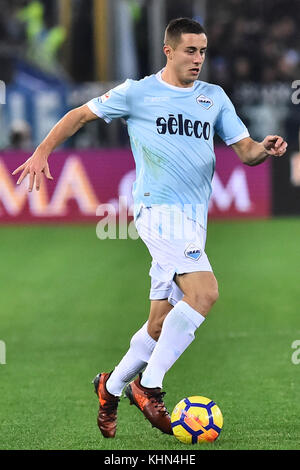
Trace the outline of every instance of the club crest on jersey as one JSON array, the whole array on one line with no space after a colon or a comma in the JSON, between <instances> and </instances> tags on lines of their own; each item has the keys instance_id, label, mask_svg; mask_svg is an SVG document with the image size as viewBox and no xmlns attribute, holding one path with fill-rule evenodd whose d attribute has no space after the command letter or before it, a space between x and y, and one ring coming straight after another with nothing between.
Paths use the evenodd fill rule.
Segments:
<instances>
[{"instance_id":1,"label":"club crest on jersey","mask_svg":"<svg viewBox=\"0 0 300 470\"><path fill-rule=\"evenodd\" d=\"M201 105L203 108L208 109L213 105L213 101L209 98L202 94L196 98L197 103Z\"/></svg>"},{"instance_id":2,"label":"club crest on jersey","mask_svg":"<svg viewBox=\"0 0 300 470\"><path fill-rule=\"evenodd\" d=\"M193 244L189 244L187 248L185 249L184 253L186 257L191 259L197 262L202 255L202 251L199 247L192 243Z\"/></svg>"}]
</instances>

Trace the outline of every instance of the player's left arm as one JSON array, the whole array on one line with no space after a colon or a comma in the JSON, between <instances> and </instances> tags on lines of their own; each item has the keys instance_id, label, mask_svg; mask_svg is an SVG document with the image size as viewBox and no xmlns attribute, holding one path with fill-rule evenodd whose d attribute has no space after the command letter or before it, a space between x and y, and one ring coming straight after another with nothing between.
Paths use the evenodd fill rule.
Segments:
<instances>
[{"instance_id":1,"label":"player's left arm","mask_svg":"<svg viewBox=\"0 0 300 470\"><path fill-rule=\"evenodd\" d=\"M243 163L248 165L253 166L257 165L265 161L269 156L280 157L285 154L288 143L281 137L277 135L268 135L262 142L258 142L254 141L251 137L247 137L231 145L235 152Z\"/></svg>"}]
</instances>

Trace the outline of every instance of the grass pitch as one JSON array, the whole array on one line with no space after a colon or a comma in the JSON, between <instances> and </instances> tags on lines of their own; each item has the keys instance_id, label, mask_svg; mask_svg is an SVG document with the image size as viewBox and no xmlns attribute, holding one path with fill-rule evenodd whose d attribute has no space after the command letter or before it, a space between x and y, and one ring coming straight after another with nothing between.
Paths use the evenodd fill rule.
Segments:
<instances>
[{"instance_id":1,"label":"grass pitch","mask_svg":"<svg viewBox=\"0 0 300 470\"><path fill-rule=\"evenodd\" d=\"M151 449L155 450L246 449L300 449L300 403L299 398L300 366L292 363L292 342L300 339L299 306L300 218L253 222L210 222L206 250L219 283L220 298L207 319L197 332L195 340L165 377L164 388L167 392L165 402L170 411L183 396L203 395L213 399L223 411L224 427L216 443L196 446L187 446L151 427L136 407L130 406L127 399L121 399L118 415L118 430L116 439L103 439L96 425L97 401L91 382L98 371L110 371L127 350L131 336L146 320L149 308L148 296L150 281L148 273L151 258L141 240L97 240L94 226L34 227L1 227L1 254L0 339L6 343L6 365L0 365L0 449L105 449L114 450Z\"/></svg>"}]
</instances>

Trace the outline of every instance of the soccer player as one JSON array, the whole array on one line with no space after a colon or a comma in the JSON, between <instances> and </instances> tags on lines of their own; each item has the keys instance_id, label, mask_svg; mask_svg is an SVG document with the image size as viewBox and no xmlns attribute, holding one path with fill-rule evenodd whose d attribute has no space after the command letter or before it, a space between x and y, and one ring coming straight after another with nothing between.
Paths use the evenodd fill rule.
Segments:
<instances>
[{"instance_id":1,"label":"soccer player","mask_svg":"<svg viewBox=\"0 0 300 470\"><path fill-rule=\"evenodd\" d=\"M255 165L262 163L269 157L279 157L285 154L287 143L278 135L269 135L261 142L256 142L250 137L247 129L236 113L233 105L221 87L198 80L205 57L207 46L207 34L198 22L187 18L171 20L166 29L163 49L166 56L166 64L164 69L139 81L129 79L101 97L93 99L86 104L67 113L51 131L29 159L12 173L22 172L17 183L29 175L29 192L35 187L39 190L42 172L47 178L52 179L48 164L48 158L51 152L86 123L100 117L108 123L113 119L123 117L127 122L131 146L136 165L136 180L133 187L136 226L139 234L152 255L150 300L151 300L149 319L132 337L128 351L111 373L99 373L94 380L95 389L99 399L98 425L104 437L114 437L116 432L117 408L123 388L131 403L136 405L153 426L168 434L172 434L170 416L164 405L162 387L165 374L193 341L196 331L204 321L218 297L218 284L205 251L207 213L215 162L213 138L216 132L226 144L231 146L244 164Z\"/></svg>"}]
</instances>

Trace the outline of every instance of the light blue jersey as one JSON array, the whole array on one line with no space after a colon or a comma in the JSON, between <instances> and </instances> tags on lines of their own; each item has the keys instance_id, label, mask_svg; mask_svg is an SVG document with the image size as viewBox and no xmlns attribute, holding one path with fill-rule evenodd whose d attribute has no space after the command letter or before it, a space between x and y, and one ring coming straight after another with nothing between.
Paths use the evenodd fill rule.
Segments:
<instances>
[{"instance_id":1,"label":"light blue jersey","mask_svg":"<svg viewBox=\"0 0 300 470\"><path fill-rule=\"evenodd\" d=\"M116 118L123 117L127 123L131 146L136 166L136 180L133 187L133 195L136 219L141 207L157 205L179 206L190 218L197 221L206 229L208 204L212 189L211 184L215 166L213 138L216 132L227 145L233 144L244 138L249 136L248 130L237 115L233 105L221 87L201 81L195 81L193 87L186 88L176 87L164 82L161 77L161 72L138 81L129 79L101 97L93 99L87 103L91 111L108 122Z\"/></svg>"}]
</instances>

